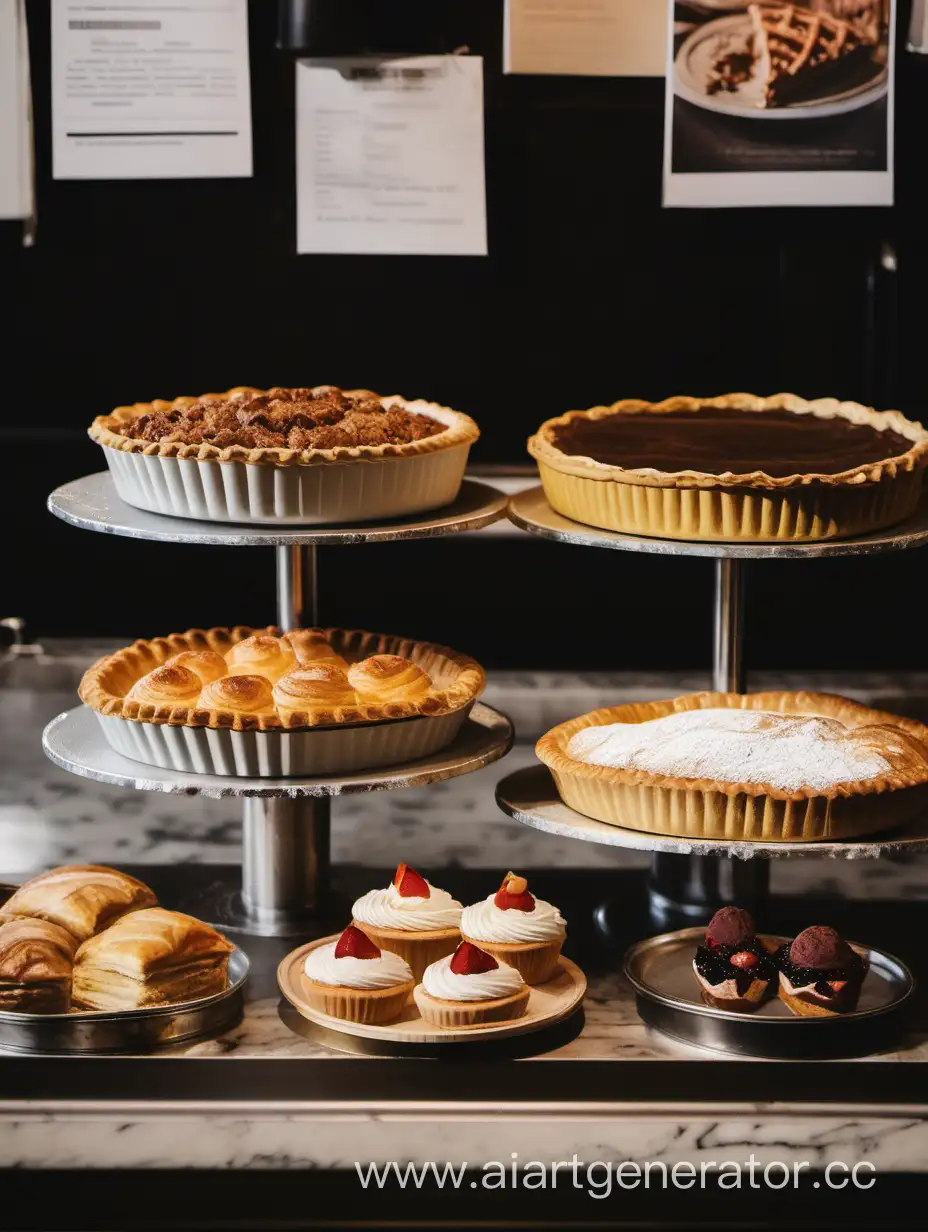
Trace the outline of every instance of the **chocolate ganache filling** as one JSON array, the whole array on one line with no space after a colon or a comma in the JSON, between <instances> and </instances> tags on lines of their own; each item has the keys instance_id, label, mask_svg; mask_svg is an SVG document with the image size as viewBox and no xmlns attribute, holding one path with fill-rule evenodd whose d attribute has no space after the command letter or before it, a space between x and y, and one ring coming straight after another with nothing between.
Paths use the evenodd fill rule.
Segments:
<instances>
[{"instance_id":1,"label":"chocolate ganache filling","mask_svg":"<svg viewBox=\"0 0 928 1232\"><path fill-rule=\"evenodd\" d=\"M777 966L795 988L814 986L814 991L822 997L835 998L836 992L829 981L861 981L866 973L866 966L858 954L848 946L849 958L839 967L824 968L818 967L803 967L796 964L790 956L790 943L786 943L777 950L775 960Z\"/></svg>"},{"instance_id":2,"label":"chocolate ganache filling","mask_svg":"<svg viewBox=\"0 0 928 1232\"><path fill-rule=\"evenodd\" d=\"M590 457L599 462L629 469L653 469L668 473L690 470L711 474L748 474L759 471L776 478L808 474L836 475L853 468L903 455L913 443L891 428L881 431L868 424L855 424L841 417L827 418L781 410L754 412L702 407L694 411L620 413L596 419L581 415L554 429L554 444L565 454Z\"/></svg>"}]
</instances>

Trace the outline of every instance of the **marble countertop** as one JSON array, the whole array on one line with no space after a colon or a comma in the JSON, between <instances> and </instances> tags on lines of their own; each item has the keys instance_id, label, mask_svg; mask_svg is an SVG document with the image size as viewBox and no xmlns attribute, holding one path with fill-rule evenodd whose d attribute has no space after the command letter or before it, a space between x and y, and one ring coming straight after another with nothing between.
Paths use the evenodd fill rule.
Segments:
<instances>
[{"instance_id":1,"label":"marble countertop","mask_svg":"<svg viewBox=\"0 0 928 1232\"><path fill-rule=\"evenodd\" d=\"M561 1101L527 1107L514 1098L501 1105L423 1100L384 1104L314 1099L312 1083L282 1102L183 1099L175 1103L103 1097L71 1100L6 1098L0 1076L0 1163L23 1168L151 1168L283 1169L352 1167L352 1159L490 1159L510 1150L516 1125L520 1152L540 1158L597 1157L700 1161L724 1149L770 1159L871 1160L882 1170L923 1170L928 1159L928 1109L892 1098L896 1073L928 1059L926 1016L889 1052L851 1064L852 1071L885 1073L888 1102L855 1099L854 1083L833 1102L791 1098L788 1082L776 1098L752 1099L750 1082L736 1083L724 1098L691 1098L683 1075L720 1063L716 1055L679 1045L643 1026L614 955L584 963L590 982L581 1032L552 1041L536 1061L514 1062L528 1089L560 1073L564 1062L585 1063L606 1074L630 1074L642 1065L681 1076L679 1097ZM570 870L619 888L640 877L648 857L540 834L502 816L492 794L501 773L533 763L532 740L550 725L578 712L630 698L658 697L706 686L700 676L568 676L541 674L491 677L487 699L513 716L522 739L502 765L431 787L339 800L333 815L333 864L361 884L400 859L453 880L516 866L542 879ZM0 863L15 880L43 867L70 861L149 866L154 881L161 866L188 866L202 876L229 877L241 847L237 804L124 791L72 777L46 762L40 748L41 727L56 713L72 705L79 656L49 669L48 688L0 674ZM345 1075L408 1063L344 1054L302 1020L282 1012L267 962L253 985L243 1022L219 1038L177 1046L142 1064L174 1069L173 1061L221 1067L233 1086L241 1075L285 1062ZM864 862L775 861L772 868L772 894L830 912L867 911L875 921L903 904L915 911L928 896L928 859L916 857ZM928 682L881 675L792 679L779 674L775 683L842 692L903 713L925 715ZM0 1073L38 1073L41 1058L0 1058ZM769 1064L793 1070L792 1063L733 1063L746 1076ZM775 681L761 673L751 679L758 688Z\"/></svg>"}]
</instances>

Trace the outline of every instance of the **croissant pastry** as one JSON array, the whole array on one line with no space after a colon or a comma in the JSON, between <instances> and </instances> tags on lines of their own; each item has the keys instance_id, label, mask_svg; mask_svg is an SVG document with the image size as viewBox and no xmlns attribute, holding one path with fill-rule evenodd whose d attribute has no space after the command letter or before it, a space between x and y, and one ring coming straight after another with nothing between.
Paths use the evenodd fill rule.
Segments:
<instances>
[{"instance_id":1,"label":"croissant pastry","mask_svg":"<svg viewBox=\"0 0 928 1232\"><path fill-rule=\"evenodd\" d=\"M167 667L182 667L195 674L203 686L227 674L228 669L224 658L217 651L206 649L191 651L183 651L169 659L165 665Z\"/></svg>"},{"instance_id":2,"label":"croissant pastry","mask_svg":"<svg viewBox=\"0 0 928 1232\"><path fill-rule=\"evenodd\" d=\"M180 706L194 704L203 686L200 677L185 666L165 664L142 677L134 684L126 696L126 700L144 704L160 704L171 703Z\"/></svg>"},{"instance_id":3,"label":"croissant pastry","mask_svg":"<svg viewBox=\"0 0 928 1232\"><path fill-rule=\"evenodd\" d=\"M383 654L373 656L353 665L348 672L348 680L363 700L373 700L383 702L412 702L422 700L431 689L431 680L424 671L411 661L395 655Z\"/></svg>"},{"instance_id":4,"label":"croissant pastry","mask_svg":"<svg viewBox=\"0 0 928 1232\"><path fill-rule=\"evenodd\" d=\"M301 667L311 667L321 662L332 663L347 671L348 665L344 658L338 654L320 631L311 629L298 629L287 633L284 638L291 646Z\"/></svg>"},{"instance_id":5,"label":"croissant pastry","mask_svg":"<svg viewBox=\"0 0 928 1232\"><path fill-rule=\"evenodd\" d=\"M102 866L62 866L40 875L23 884L2 907L3 917L31 917L46 920L63 928L80 942L107 928L126 913L153 906L158 902L154 893L142 882L124 873Z\"/></svg>"},{"instance_id":6,"label":"croissant pastry","mask_svg":"<svg viewBox=\"0 0 928 1232\"><path fill-rule=\"evenodd\" d=\"M293 648L285 639L268 634L254 634L235 644L226 654L227 670L230 674L261 675L274 683L281 677L297 667L298 663Z\"/></svg>"},{"instance_id":7,"label":"croissant pastry","mask_svg":"<svg viewBox=\"0 0 928 1232\"><path fill-rule=\"evenodd\" d=\"M76 1008L88 1010L124 1010L197 999L215 995L227 987L229 956L234 946L212 927L188 915L153 906L125 916L107 930L81 945L75 957L72 1000Z\"/></svg>"},{"instance_id":8,"label":"croissant pastry","mask_svg":"<svg viewBox=\"0 0 928 1232\"><path fill-rule=\"evenodd\" d=\"M272 686L270 680L261 675L246 675L242 674L222 677L205 686L199 696L198 708L229 710L244 714L274 714Z\"/></svg>"},{"instance_id":9,"label":"croissant pastry","mask_svg":"<svg viewBox=\"0 0 928 1232\"><path fill-rule=\"evenodd\" d=\"M22 917L8 919L0 923L0 1010L29 1013L68 1013L71 1001L72 964L77 944L76 939L62 927L43 919Z\"/></svg>"},{"instance_id":10,"label":"croissant pastry","mask_svg":"<svg viewBox=\"0 0 928 1232\"><path fill-rule=\"evenodd\" d=\"M294 671L283 677L273 688L273 699L284 722L291 714L312 709L351 706L358 704L356 695L349 682L345 671L333 663L320 663L315 666Z\"/></svg>"}]
</instances>

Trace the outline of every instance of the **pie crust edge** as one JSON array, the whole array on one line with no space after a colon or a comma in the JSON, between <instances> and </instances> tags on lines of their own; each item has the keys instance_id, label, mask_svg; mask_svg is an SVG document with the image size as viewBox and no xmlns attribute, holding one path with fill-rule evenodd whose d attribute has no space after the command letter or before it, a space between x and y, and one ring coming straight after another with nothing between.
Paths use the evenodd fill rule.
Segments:
<instances>
[{"instance_id":1,"label":"pie crust edge","mask_svg":"<svg viewBox=\"0 0 928 1232\"><path fill-rule=\"evenodd\" d=\"M857 403L825 398L809 401L788 392L765 398L743 392L708 398L677 396L655 403L630 398L584 410L575 410L544 421L528 441L528 452L539 462L561 473L587 479L664 488L716 488L723 487L792 488L816 484L835 486L871 484L928 466L928 430L894 410L880 412ZM554 431L577 418L601 419L618 414L659 414L678 411L696 411L705 407L754 413L782 410L825 418L843 418L857 424L867 424L879 430L892 429L913 442L911 448L899 456L865 464L834 474L803 474L776 478L762 471L719 475L693 470L666 473L652 468L632 469L601 462L585 455L568 455L554 444Z\"/></svg>"},{"instance_id":2,"label":"pie crust edge","mask_svg":"<svg viewBox=\"0 0 928 1232\"><path fill-rule=\"evenodd\" d=\"M815 714L837 719L852 728L884 724L896 727L928 748L928 726L906 718L873 709L838 695L806 692L771 691L751 694L721 693L707 691L654 702L631 703L598 709L555 726L536 743L536 756L556 774L596 781L602 785L654 787L673 791L714 792L730 796L746 795L782 801L795 801L871 795L928 784L928 760L921 775L907 775L895 770L876 778L834 785L826 790L802 790L791 793L767 784L695 779L596 765L575 759L566 752L569 740L580 730L613 722L642 722L686 710L720 708L769 710L785 714Z\"/></svg>"},{"instance_id":3,"label":"pie crust edge","mask_svg":"<svg viewBox=\"0 0 928 1232\"><path fill-rule=\"evenodd\" d=\"M238 445L222 448L208 444L186 444L178 442L153 442L130 438L118 431L119 427L130 423L144 414L190 406L202 398L227 399L238 393L263 394L269 392L249 386L236 386L225 392L140 403L115 408L110 414L96 417L87 434L100 445L127 453L208 461L236 461L254 465L292 466L419 456L460 445L474 443L481 435L476 422L463 412L421 400L408 400L399 395L379 395L365 389L341 390L348 397L373 397L384 403L433 417L446 424L443 431L417 441L395 444L340 446L329 449L250 448ZM312 387L312 393L324 393L333 386Z\"/></svg>"},{"instance_id":4,"label":"pie crust edge","mask_svg":"<svg viewBox=\"0 0 928 1232\"><path fill-rule=\"evenodd\" d=\"M474 702L485 686L485 670L472 658L441 645L358 630L319 628L336 652L350 645L363 648L362 658L377 654L401 654L414 648L448 659L458 671L452 684L433 691L419 702L363 702L351 707L318 706L304 711L292 711L285 720L277 714L250 714L228 709L210 709L165 703L139 703L114 692L118 680L126 693L134 682L182 651L210 649L224 655L232 646L254 634L284 636L278 626L193 629L160 638L137 641L98 660L84 673L78 692L82 701L99 714L154 724L245 731L286 731L310 728L338 727L448 714Z\"/></svg>"}]
</instances>

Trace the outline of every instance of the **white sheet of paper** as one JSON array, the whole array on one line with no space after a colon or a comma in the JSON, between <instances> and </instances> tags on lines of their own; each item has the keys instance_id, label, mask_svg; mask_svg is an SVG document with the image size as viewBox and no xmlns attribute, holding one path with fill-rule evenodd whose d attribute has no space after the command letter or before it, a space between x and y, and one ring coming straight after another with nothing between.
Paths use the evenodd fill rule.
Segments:
<instances>
[{"instance_id":1,"label":"white sheet of paper","mask_svg":"<svg viewBox=\"0 0 928 1232\"><path fill-rule=\"evenodd\" d=\"M472 56L425 56L393 59L331 58L298 61L296 68L297 249L298 253L487 255L484 161L483 58Z\"/></svg>"},{"instance_id":2,"label":"white sheet of paper","mask_svg":"<svg viewBox=\"0 0 928 1232\"><path fill-rule=\"evenodd\" d=\"M25 27L25 12L22 0L0 0L0 219L15 219L28 217L32 211L31 137L28 50Z\"/></svg>"},{"instance_id":3,"label":"white sheet of paper","mask_svg":"<svg viewBox=\"0 0 928 1232\"><path fill-rule=\"evenodd\" d=\"M664 76L667 12L665 0L506 0L504 32L504 72L509 73L596 76Z\"/></svg>"},{"instance_id":4,"label":"white sheet of paper","mask_svg":"<svg viewBox=\"0 0 928 1232\"><path fill-rule=\"evenodd\" d=\"M250 177L252 160L247 0L93 0L52 0L53 171L55 179L113 179Z\"/></svg>"}]
</instances>

